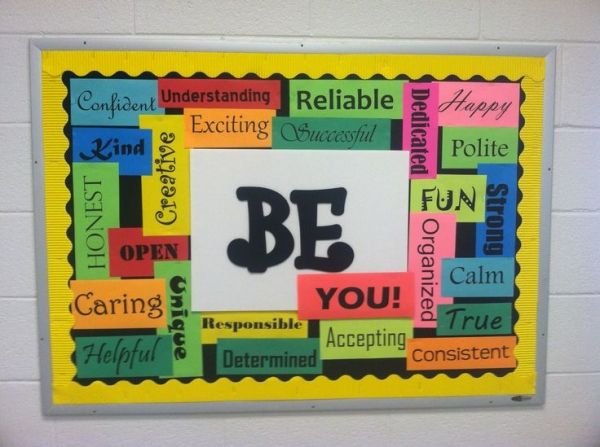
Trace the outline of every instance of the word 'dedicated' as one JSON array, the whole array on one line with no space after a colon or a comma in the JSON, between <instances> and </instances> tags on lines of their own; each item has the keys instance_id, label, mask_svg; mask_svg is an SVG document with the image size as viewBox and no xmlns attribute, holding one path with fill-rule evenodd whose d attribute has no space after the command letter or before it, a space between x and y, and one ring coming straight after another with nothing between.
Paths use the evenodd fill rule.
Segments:
<instances>
[{"instance_id":1,"label":"word 'dedicated'","mask_svg":"<svg viewBox=\"0 0 600 447\"><path fill-rule=\"evenodd\" d=\"M402 146L404 150L410 151L410 172L411 178L435 178L437 174L438 130L437 106L438 100L438 89L435 83L411 83L404 84L404 100L403 141Z\"/></svg>"},{"instance_id":2,"label":"word 'dedicated'","mask_svg":"<svg viewBox=\"0 0 600 447\"><path fill-rule=\"evenodd\" d=\"M298 299L298 316L302 319L333 319L366 318L409 317L413 316L414 286L412 273L402 272L398 273L372 273L318 274L298 275L297 281Z\"/></svg>"}]
</instances>

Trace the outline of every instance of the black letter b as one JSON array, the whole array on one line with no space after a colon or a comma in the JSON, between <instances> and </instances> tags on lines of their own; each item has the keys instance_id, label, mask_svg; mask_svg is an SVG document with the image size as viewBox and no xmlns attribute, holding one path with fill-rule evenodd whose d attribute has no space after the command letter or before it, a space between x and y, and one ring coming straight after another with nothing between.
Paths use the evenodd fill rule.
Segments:
<instances>
[{"instance_id":1,"label":"black letter b","mask_svg":"<svg viewBox=\"0 0 600 447\"><path fill-rule=\"evenodd\" d=\"M263 273L270 267L284 262L291 254L294 248L294 240L292 234L283 224L289 215L290 209L286 199L276 192L267 188L255 187L239 187L235 193L239 201L248 201L249 229L249 236L248 241L241 239L235 239L228 245L227 253L231 262L241 267L246 267L250 273ZM271 233L275 240L275 245L271 251L267 253L266 240L266 232ZM265 216L263 212L263 203L267 203L271 207L271 212Z\"/></svg>"}]
</instances>

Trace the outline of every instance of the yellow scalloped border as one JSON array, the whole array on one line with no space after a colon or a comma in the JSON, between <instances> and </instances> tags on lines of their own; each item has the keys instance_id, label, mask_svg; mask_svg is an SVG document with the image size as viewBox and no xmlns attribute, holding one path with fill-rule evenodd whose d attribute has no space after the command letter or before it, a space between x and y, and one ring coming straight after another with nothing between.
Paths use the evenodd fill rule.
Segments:
<instances>
[{"instance_id":1,"label":"yellow scalloped border","mask_svg":"<svg viewBox=\"0 0 600 447\"><path fill-rule=\"evenodd\" d=\"M210 53L151 51L63 51L43 50L42 55L42 121L45 179L45 202L48 269L50 348L52 372L52 401L53 405L72 404L161 403L361 398L441 397L536 394L536 346L541 182L544 58L538 57L367 54L363 55L332 54ZM352 73L366 79L378 73L389 79L403 73L413 79L428 74L440 80L452 74L464 79L479 75L489 80L503 75L512 80L523 79L521 86L527 97L520 111L526 120L520 134L526 148L519 160L525 171L518 184L524 193L518 209L523 221L517 232L522 245L517 255L521 270L516 280L521 294L515 305L520 316L515 328L519 340L515 353L518 363L515 371L501 378L489 373L477 378L465 374L453 379L441 373L430 380L418 374L406 380L394 375L382 380L369 375L357 380L346 375L334 381L322 376L310 381L297 376L286 382L272 377L260 383L248 377L236 383L224 378L210 384L199 378L187 384L172 380L160 385L148 379L137 386L125 381L112 385L96 382L84 387L72 381L76 371L70 357L75 348L69 333L73 323L68 307L71 297L68 281L73 271L66 260L72 246L65 233L71 222L65 206L71 195L64 183L70 169L63 156L69 144L62 130L68 118L62 106L67 91L60 77L66 70L81 76L95 70L107 76L121 70L134 77L147 70L161 77L173 70L187 77L199 71L212 77L227 72L239 78L250 72L265 78L276 72L290 78L304 72L314 79L327 72L340 79Z\"/></svg>"}]
</instances>

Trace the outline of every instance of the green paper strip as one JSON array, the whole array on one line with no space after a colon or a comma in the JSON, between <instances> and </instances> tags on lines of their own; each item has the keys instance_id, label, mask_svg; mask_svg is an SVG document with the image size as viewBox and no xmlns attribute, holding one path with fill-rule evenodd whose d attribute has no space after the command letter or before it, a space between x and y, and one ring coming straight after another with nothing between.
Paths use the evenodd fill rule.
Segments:
<instances>
[{"instance_id":1,"label":"green paper strip","mask_svg":"<svg viewBox=\"0 0 600 447\"><path fill-rule=\"evenodd\" d=\"M119 163L73 163L73 201L75 233L75 271L76 279L105 279L110 276L109 271L108 228L119 227Z\"/></svg>"},{"instance_id":2,"label":"green paper strip","mask_svg":"<svg viewBox=\"0 0 600 447\"><path fill-rule=\"evenodd\" d=\"M317 118L298 118L276 117L273 121L273 148L280 149L297 149L382 150L390 149L390 120L355 119Z\"/></svg>"},{"instance_id":3,"label":"green paper strip","mask_svg":"<svg viewBox=\"0 0 600 447\"><path fill-rule=\"evenodd\" d=\"M437 335L500 335L512 333L512 305L509 303L488 303L484 304L465 304L443 305L438 306L438 318Z\"/></svg>"},{"instance_id":4,"label":"green paper strip","mask_svg":"<svg viewBox=\"0 0 600 447\"><path fill-rule=\"evenodd\" d=\"M329 320L320 322L320 340L321 358L326 359L350 359L373 358L402 358L406 356L406 341L413 336L413 325L411 319L367 319L365 320Z\"/></svg>"},{"instance_id":5,"label":"green paper strip","mask_svg":"<svg viewBox=\"0 0 600 447\"><path fill-rule=\"evenodd\" d=\"M367 80L291 80L289 91L290 117L346 117L402 119L403 87L405 81Z\"/></svg>"},{"instance_id":6,"label":"green paper strip","mask_svg":"<svg viewBox=\"0 0 600 447\"><path fill-rule=\"evenodd\" d=\"M75 337L77 377L83 378L149 377L168 376L172 374L171 349L171 337L167 336L117 336L95 337Z\"/></svg>"},{"instance_id":7,"label":"green paper strip","mask_svg":"<svg viewBox=\"0 0 600 447\"><path fill-rule=\"evenodd\" d=\"M483 222L485 215L485 201L486 175L445 175L439 174L436 179L420 179L411 181L410 204L410 212L453 213L457 215L457 222Z\"/></svg>"},{"instance_id":8,"label":"green paper strip","mask_svg":"<svg viewBox=\"0 0 600 447\"><path fill-rule=\"evenodd\" d=\"M514 128L482 127L473 128L459 127L444 127L442 133L442 168L469 169L476 169L479 163L512 164L517 162L518 154L518 129Z\"/></svg>"},{"instance_id":9,"label":"green paper strip","mask_svg":"<svg viewBox=\"0 0 600 447\"><path fill-rule=\"evenodd\" d=\"M173 342L171 355L173 363L173 372L172 377L197 377L203 375L203 365L201 339L201 321L200 314L191 311L191 265L189 261L171 261L167 262L154 262L155 278L165 278L167 298L167 328L158 329L158 334L165 335L171 335Z\"/></svg>"},{"instance_id":10,"label":"green paper strip","mask_svg":"<svg viewBox=\"0 0 600 447\"><path fill-rule=\"evenodd\" d=\"M322 370L322 365L319 353L319 340L315 339L220 339L217 344L217 375L264 375L287 374L320 374Z\"/></svg>"}]
</instances>

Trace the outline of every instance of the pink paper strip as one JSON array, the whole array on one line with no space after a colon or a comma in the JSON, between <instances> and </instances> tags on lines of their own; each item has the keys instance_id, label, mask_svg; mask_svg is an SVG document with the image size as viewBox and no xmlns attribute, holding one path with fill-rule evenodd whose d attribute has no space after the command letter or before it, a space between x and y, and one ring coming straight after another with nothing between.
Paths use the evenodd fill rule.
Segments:
<instances>
[{"instance_id":1,"label":"pink paper strip","mask_svg":"<svg viewBox=\"0 0 600 447\"><path fill-rule=\"evenodd\" d=\"M409 228L408 270L414 274L415 288L414 313L414 328L431 328L437 326L437 305L442 304L449 304L453 302L452 298L441 297L441 258L455 258L456 218L455 214L414 213L410 213Z\"/></svg>"},{"instance_id":2,"label":"pink paper strip","mask_svg":"<svg viewBox=\"0 0 600 447\"><path fill-rule=\"evenodd\" d=\"M403 97L403 138L402 149L411 151L410 160L410 179L436 178L437 172L438 132L438 115L437 111L438 101L438 83L405 83Z\"/></svg>"},{"instance_id":3,"label":"pink paper strip","mask_svg":"<svg viewBox=\"0 0 600 447\"><path fill-rule=\"evenodd\" d=\"M489 127L518 127L519 121L519 83L454 82L441 82L439 86L439 125L444 126Z\"/></svg>"}]
</instances>

